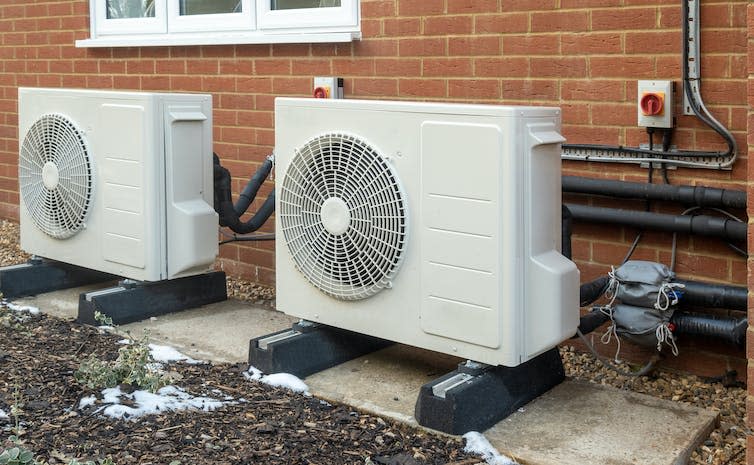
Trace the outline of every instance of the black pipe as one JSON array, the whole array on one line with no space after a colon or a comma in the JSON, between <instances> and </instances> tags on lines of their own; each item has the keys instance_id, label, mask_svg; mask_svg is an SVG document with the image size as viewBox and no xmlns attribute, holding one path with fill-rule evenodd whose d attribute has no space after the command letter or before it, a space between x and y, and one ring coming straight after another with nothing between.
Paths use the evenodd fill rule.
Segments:
<instances>
[{"instance_id":1,"label":"black pipe","mask_svg":"<svg viewBox=\"0 0 754 465\"><path fill-rule=\"evenodd\" d=\"M595 301L603 295L607 289L609 282L609 276L603 276L593 281L581 284L580 289L580 306L584 307L589 305Z\"/></svg>"},{"instance_id":2,"label":"black pipe","mask_svg":"<svg viewBox=\"0 0 754 465\"><path fill-rule=\"evenodd\" d=\"M237 215L241 216L248 210L249 206L256 196L260 187L271 171L273 167L273 162L272 157L268 157L257 170L240 194L238 200L234 205L234 209Z\"/></svg>"},{"instance_id":3,"label":"black pipe","mask_svg":"<svg viewBox=\"0 0 754 465\"><path fill-rule=\"evenodd\" d=\"M649 200L678 202L690 206L746 209L746 192L735 190L713 188L701 186L654 184L609 180L572 176L562 176L562 188L563 192Z\"/></svg>"},{"instance_id":4,"label":"black pipe","mask_svg":"<svg viewBox=\"0 0 754 465\"><path fill-rule=\"evenodd\" d=\"M240 215L236 211L232 202L231 187L231 177L229 171L220 165L219 158L215 154L213 170L214 186L214 197L215 209L218 213L220 226L227 226L236 233L241 234L247 234L256 231L264 224L274 211L275 203L275 195L274 190L261 207L252 218L245 222L240 220Z\"/></svg>"},{"instance_id":5,"label":"black pipe","mask_svg":"<svg viewBox=\"0 0 754 465\"><path fill-rule=\"evenodd\" d=\"M671 319L671 323L675 326L674 334L693 336L712 337L742 347L745 345L747 327L748 323L746 318L737 318L696 314L681 312L676 312Z\"/></svg>"},{"instance_id":6,"label":"black pipe","mask_svg":"<svg viewBox=\"0 0 754 465\"><path fill-rule=\"evenodd\" d=\"M747 307L748 288L743 286L735 286L678 279L673 279L674 283L684 284L684 288L678 290L682 295L679 303L684 306L711 308L719 308L746 311ZM581 284L580 289L580 307L588 306L603 295L609 283L609 277L603 276L592 281Z\"/></svg>"},{"instance_id":7,"label":"black pipe","mask_svg":"<svg viewBox=\"0 0 754 465\"><path fill-rule=\"evenodd\" d=\"M580 324L579 322L578 330L584 335L591 333L608 321L609 321L609 317L598 308L593 308L590 312L585 314L580 317ZM577 335L572 337L575 338L579 336Z\"/></svg>"},{"instance_id":8,"label":"black pipe","mask_svg":"<svg viewBox=\"0 0 754 465\"><path fill-rule=\"evenodd\" d=\"M589 206L574 204L567 205L575 220L633 226L638 228L719 237L729 241L745 241L747 236L747 227L746 223L724 218L701 215L674 215L640 211Z\"/></svg>"},{"instance_id":9,"label":"black pipe","mask_svg":"<svg viewBox=\"0 0 754 465\"><path fill-rule=\"evenodd\" d=\"M571 242L572 230L572 215L567 206L563 203L562 208L562 218L561 233L562 255L569 259L572 259L572 246Z\"/></svg>"},{"instance_id":10,"label":"black pipe","mask_svg":"<svg viewBox=\"0 0 754 465\"><path fill-rule=\"evenodd\" d=\"M747 301L748 289L745 287L706 283L683 280L673 280L686 286L678 291L683 294L679 302L684 305L709 308L720 308L747 311Z\"/></svg>"}]
</instances>

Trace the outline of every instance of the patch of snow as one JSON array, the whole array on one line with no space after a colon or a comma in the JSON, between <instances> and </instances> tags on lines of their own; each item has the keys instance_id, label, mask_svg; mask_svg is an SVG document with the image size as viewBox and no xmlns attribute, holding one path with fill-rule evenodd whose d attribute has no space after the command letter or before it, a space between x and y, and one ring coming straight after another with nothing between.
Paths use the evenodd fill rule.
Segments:
<instances>
[{"instance_id":1,"label":"patch of snow","mask_svg":"<svg viewBox=\"0 0 754 465\"><path fill-rule=\"evenodd\" d=\"M81 399L80 400L78 409L82 409L89 406L94 405L94 404L96 400L96 396L92 395L92 396L85 397Z\"/></svg>"},{"instance_id":2,"label":"patch of snow","mask_svg":"<svg viewBox=\"0 0 754 465\"><path fill-rule=\"evenodd\" d=\"M4 301L5 306L11 310L18 312L27 312L32 315L38 315L41 311L36 307L14 304L10 302Z\"/></svg>"},{"instance_id":3,"label":"patch of snow","mask_svg":"<svg viewBox=\"0 0 754 465\"><path fill-rule=\"evenodd\" d=\"M465 452L479 455L488 465L517 465L517 462L499 453L481 433L472 431L462 435L466 442L464 449Z\"/></svg>"},{"instance_id":4,"label":"patch of snow","mask_svg":"<svg viewBox=\"0 0 754 465\"><path fill-rule=\"evenodd\" d=\"M116 342L119 344L126 345L130 345L132 343L131 340L126 338L127 339L122 339Z\"/></svg>"},{"instance_id":5,"label":"patch of snow","mask_svg":"<svg viewBox=\"0 0 754 465\"><path fill-rule=\"evenodd\" d=\"M103 403L110 404L97 410L106 416L118 419L135 419L145 415L184 410L193 410L212 411L222 406L225 402L207 397L194 396L175 386L165 386L155 393L139 390L129 393L123 393L119 387L102 390ZM122 404L120 399L128 399L131 406Z\"/></svg>"},{"instance_id":6,"label":"patch of snow","mask_svg":"<svg viewBox=\"0 0 754 465\"><path fill-rule=\"evenodd\" d=\"M10 418L7 413L5 413L1 408L0 411L0 420L7 420Z\"/></svg>"},{"instance_id":7,"label":"patch of snow","mask_svg":"<svg viewBox=\"0 0 754 465\"><path fill-rule=\"evenodd\" d=\"M243 373L244 377L249 380L258 381L271 386L286 388L294 392L301 393L305 395L310 395L308 391L308 386L299 378L291 374L285 373L278 373L267 375L263 375L261 371L255 367L250 366L248 370Z\"/></svg>"},{"instance_id":8,"label":"patch of snow","mask_svg":"<svg viewBox=\"0 0 754 465\"><path fill-rule=\"evenodd\" d=\"M182 361L189 364L200 364L204 362L196 360L181 353L172 347L153 344L149 344L150 352L153 359L157 362L162 362L166 363L176 361Z\"/></svg>"},{"instance_id":9,"label":"patch of snow","mask_svg":"<svg viewBox=\"0 0 754 465\"><path fill-rule=\"evenodd\" d=\"M98 326L98 330L99 329L106 332L114 332L115 330L116 329L112 326L104 325L100 326Z\"/></svg>"}]
</instances>

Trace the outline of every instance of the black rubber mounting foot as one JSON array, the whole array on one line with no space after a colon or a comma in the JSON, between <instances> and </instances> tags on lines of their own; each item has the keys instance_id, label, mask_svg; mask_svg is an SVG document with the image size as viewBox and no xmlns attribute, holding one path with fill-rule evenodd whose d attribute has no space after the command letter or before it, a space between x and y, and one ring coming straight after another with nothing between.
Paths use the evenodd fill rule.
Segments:
<instances>
[{"instance_id":1,"label":"black rubber mounting foot","mask_svg":"<svg viewBox=\"0 0 754 465\"><path fill-rule=\"evenodd\" d=\"M532 400L559 384L565 377L564 370L558 349L554 348L517 367L486 366L469 362L459 365L459 369L422 386L415 408L415 417L420 425L451 434L464 434L470 431L484 431Z\"/></svg>"},{"instance_id":2,"label":"black rubber mounting foot","mask_svg":"<svg viewBox=\"0 0 754 465\"><path fill-rule=\"evenodd\" d=\"M155 282L144 282L122 281L119 286L80 294L77 322L95 325L99 324L94 318L94 312L98 311L112 318L114 324L125 324L153 317L227 300L226 275L221 270L192 276Z\"/></svg>"},{"instance_id":3,"label":"black rubber mounting foot","mask_svg":"<svg viewBox=\"0 0 754 465\"><path fill-rule=\"evenodd\" d=\"M251 339L249 351L249 364L266 373L290 373L302 378L366 354L390 346L392 342L358 333L323 325L303 321L293 325L292 329L281 331L257 338Z\"/></svg>"},{"instance_id":4,"label":"black rubber mounting foot","mask_svg":"<svg viewBox=\"0 0 754 465\"><path fill-rule=\"evenodd\" d=\"M33 295L95 283L116 280L117 276L56 261L34 258L23 264L4 267L0 268L0 291L4 297L9 299Z\"/></svg>"}]
</instances>

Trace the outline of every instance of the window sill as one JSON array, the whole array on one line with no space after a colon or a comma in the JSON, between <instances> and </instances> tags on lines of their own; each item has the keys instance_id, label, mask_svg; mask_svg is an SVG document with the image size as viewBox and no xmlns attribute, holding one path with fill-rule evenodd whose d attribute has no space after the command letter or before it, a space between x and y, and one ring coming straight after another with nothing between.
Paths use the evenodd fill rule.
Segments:
<instances>
[{"instance_id":1,"label":"window sill","mask_svg":"<svg viewBox=\"0 0 754 465\"><path fill-rule=\"evenodd\" d=\"M75 42L76 47L82 48L125 47L171 46L220 45L255 44L322 43L350 42L361 38L360 32L325 32L277 33L245 32L243 33L185 33L163 34L141 34L115 35L79 40Z\"/></svg>"}]
</instances>

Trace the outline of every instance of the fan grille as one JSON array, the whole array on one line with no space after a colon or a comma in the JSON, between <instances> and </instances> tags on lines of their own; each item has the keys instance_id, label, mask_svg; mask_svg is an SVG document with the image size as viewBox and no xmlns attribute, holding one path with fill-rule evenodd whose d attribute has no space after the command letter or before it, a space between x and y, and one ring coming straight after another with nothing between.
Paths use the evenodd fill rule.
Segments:
<instances>
[{"instance_id":1,"label":"fan grille","mask_svg":"<svg viewBox=\"0 0 754 465\"><path fill-rule=\"evenodd\" d=\"M286 244L297 267L312 284L328 295L343 300L357 300L369 297L390 285L403 259L407 237L407 209L401 185L391 166L365 141L350 135L334 133L316 137L297 150L285 174L280 191L280 208L279 217Z\"/></svg>"},{"instance_id":2,"label":"fan grille","mask_svg":"<svg viewBox=\"0 0 754 465\"><path fill-rule=\"evenodd\" d=\"M28 130L21 145L19 157L19 184L21 198L36 226L50 236L60 239L71 237L84 227L86 216L92 201L92 168L89 154L82 132L65 116L58 114L44 114Z\"/></svg>"}]
</instances>

